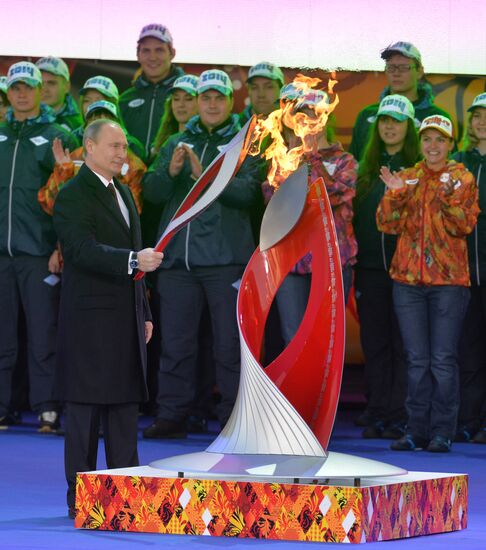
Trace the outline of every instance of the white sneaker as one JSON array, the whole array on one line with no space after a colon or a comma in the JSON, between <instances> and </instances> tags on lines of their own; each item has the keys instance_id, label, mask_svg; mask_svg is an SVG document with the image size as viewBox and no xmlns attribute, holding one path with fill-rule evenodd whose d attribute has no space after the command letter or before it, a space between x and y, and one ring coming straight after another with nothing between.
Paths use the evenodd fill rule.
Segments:
<instances>
[{"instance_id":1,"label":"white sneaker","mask_svg":"<svg viewBox=\"0 0 486 550\"><path fill-rule=\"evenodd\" d=\"M58 412L54 411L44 411L38 416L39 422L39 427L38 432L43 433L55 433L60 425Z\"/></svg>"}]
</instances>

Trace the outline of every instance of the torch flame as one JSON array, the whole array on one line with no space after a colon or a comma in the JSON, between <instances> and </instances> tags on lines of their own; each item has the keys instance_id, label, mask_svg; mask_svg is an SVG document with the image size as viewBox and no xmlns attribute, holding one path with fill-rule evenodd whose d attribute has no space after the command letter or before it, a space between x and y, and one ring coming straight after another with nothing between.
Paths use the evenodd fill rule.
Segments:
<instances>
[{"instance_id":1,"label":"torch flame","mask_svg":"<svg viewBox=\"0 0 486 550\"><path fill-rule=\"evenodd\" d=\"M304 155L317 152L318 137L325 128L328 118L339 102L339 97L335 95L333 101L329 103L329 96L315 89L322 79L307 77L299 73L292 83L295 92L295 97L288 100L283 98L280 103L280 108L273 112L265 119L260 119L255 127L250 154L256 155L260 153L265 140L269 138L270 144L262 153L266 159L271 159L271 165L267 178L270 184L277 187L292 173L297 169ZM287 143L284 138L284 127L288 128L299 140L297 145ZM333 88L337 81L331 78L328 83L328 95L333 94Z\"/></svg>"}]
</instances>

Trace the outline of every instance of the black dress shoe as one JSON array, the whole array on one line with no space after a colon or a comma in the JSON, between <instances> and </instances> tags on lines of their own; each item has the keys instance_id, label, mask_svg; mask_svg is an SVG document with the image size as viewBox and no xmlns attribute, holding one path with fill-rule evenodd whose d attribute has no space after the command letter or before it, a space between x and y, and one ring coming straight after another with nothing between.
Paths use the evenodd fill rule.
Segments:
<instances>
[{"instance_id":1,"label":"black dress shoe","mask_svg":"<svg viewBox=\"0 0 486 550\"><path fill-rule=\"evenodd\" d=\"M401 451L419 451L424 449L428 444L428 440L420 437L414 436L408 434L393 442L390 447L392 450Z\"/></svg>"},{"instance_id":2,"label":"black dress shoe","mask_svg":"<svg viewBox=\"0 0 486 550\"><path fill-rule=\"evenodd\" d=\"M392 423L385 428L382 434L382 439L388 439L397 440L403 437L406 433L405 425L398 423Z\"/></svg>"},{"instance_id":3,"label":"black dress shoe","mask_svg":"<svg viewBox=\"0 0 486 550\"><path fill-rule=\"evenodd\" d=\"M208 429L207 424L207 419L205 418L193 415L190 415L186 420L186 429L188 433L207 433Z\"/></svg>"},{"instance_id":4,"label":"black dress shoe","mask_svg":"<svg viewBox=\"0 0 486 550\"><path fill-rule=\"evenodd\" d=\"M365 427L371 424L372 424L375 419L371 416L367 410L364 411L364 412L357 417L354 421L355 426L361 427Z\"/></svg>"},{"instance_id":5,"label":"black dress shoe","mask_svg":"<svg viewBox=\"0 0 486 550\"><path fill-rule=\"evenodd\" d=\"M451 448L451 440L444 437L440 435L437 435L432 438L426 450L430 452L441 453L449 452Z\"/></svg>"},{"instance_id":6,"label":"black dress shoe","mask_svg":"<svg viewBox=\"0 0 486 550\"><path fill-rule=\"evenodd\" d=\"M162 419L157 419L154 423L143 431L143 437L147 439L182 439L187 437L187 430L184 422L178 422Z\"/></svg>"},{"instance_id":7,"label":"black dress shoe","mask_svg":"<svg viewBox=\"0 0 486 550\"><path fill-rule=\"evenodd\" d=\"M475 443L486 444L486 426L485 426L474 435L473 442Z\"/></svg>"},{"instance_id":8,"label":"black dress shoe","mask_svg":"<svg viewBox=\"0 0 486 550\"><path fill-rule=\"evenodd\" d=\"M464 426L458 428L454 438L455 443L456 442L468 442L471 440L472 436L471 432Z\"/></svg>"},{"instance_id":9,"label":"black dress shoe","mask_svg":"<svg viewBox=\"0 0 486 550\"><path fill-rule=\"evenodd\" d=\"M364 429L362 433L362 437L366 439L378 439L382 438L382 435L384 431L384 426L383 422L379 421L368 426Z\"/></svg>"},{"instance_id":10,"label":"black dress shoe","mask_svg":"<svg viewBox=\"0 0 486 550\"><path fill-rule=\"evenodd\" d=\"M15 412L8 413L4 416L0 417L0 430L5 429L6 429L10 426L16 425L21 423L21 417L20 413L13 411Z\"/></svg>"}]
</instances>

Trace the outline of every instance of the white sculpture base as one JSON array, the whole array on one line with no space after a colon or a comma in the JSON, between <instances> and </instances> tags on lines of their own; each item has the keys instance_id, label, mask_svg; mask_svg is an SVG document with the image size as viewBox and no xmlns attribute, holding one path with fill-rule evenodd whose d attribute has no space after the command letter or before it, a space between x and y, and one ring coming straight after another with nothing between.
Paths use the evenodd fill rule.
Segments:
<instances>
[{"instance_id":1,"label":"white sculpture base","mask_svg":"<svg viewBox=\"0 0 486 550\"><path fill-rule=\"evenodd\" d=\"M237 479L264 482L275 482L282 483L289 482L310 483L314 482L337 483L365 478L382 478L407 474L406 470L389 464L345 454L333 452L329 452L327 457L315 457L280 455L225 454L204 451L170 457L152 462L150 467L162 470L166 476L191 477L197 477L201 479Z\"/></svg>"}]
</instances>

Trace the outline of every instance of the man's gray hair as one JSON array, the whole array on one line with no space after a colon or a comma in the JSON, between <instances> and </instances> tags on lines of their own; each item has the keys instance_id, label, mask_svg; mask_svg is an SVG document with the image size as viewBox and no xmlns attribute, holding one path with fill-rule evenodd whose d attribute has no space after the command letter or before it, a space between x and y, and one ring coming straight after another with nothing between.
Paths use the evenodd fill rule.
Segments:
<instances>
[{"instance_id":1,"label":"man's gray hair","mask_svg":"<svg viewBox=\"0 0 486 550\"><path fill-rule=\"evenodd\" d=\"M102 128L106 125L110 125L116 127L118 127L123 130L120 125L116 122L109 119L102 118L96 120L92 122L85 128L83 136L83 148L86 153L86 143L88 139L96 142L99 134Z\"/></svg>"}]
</instances>

